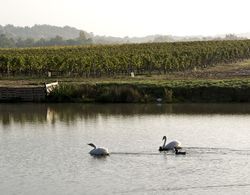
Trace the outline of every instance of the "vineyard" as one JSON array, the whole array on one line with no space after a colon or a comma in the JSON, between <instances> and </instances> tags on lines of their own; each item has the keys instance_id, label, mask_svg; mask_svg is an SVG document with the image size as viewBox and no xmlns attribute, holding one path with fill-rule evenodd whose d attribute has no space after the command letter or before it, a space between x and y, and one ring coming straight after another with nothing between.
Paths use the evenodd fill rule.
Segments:
<instances>
[{"instance_id":1,"label":"vineyard","mask_svg":"<svg viewBox=\"0 0 250 195\"><path fill-rule=\"evenodd\" d=\"M48 72L52 72L52 76L70 76L93 77L124 75L129 75L132 70L136 74L164 74L175 71L193 70L197 68L203 68L221 63L230 63L245 59L250 58L250 40L239 40L235 41L218 41L163 43L132 44L105 46L107 45L89 46L65 47L50 47L22 49L0 49L0 76L14 76L18 75L31 76L47 76Z\"/></svg>"}]
</instances>

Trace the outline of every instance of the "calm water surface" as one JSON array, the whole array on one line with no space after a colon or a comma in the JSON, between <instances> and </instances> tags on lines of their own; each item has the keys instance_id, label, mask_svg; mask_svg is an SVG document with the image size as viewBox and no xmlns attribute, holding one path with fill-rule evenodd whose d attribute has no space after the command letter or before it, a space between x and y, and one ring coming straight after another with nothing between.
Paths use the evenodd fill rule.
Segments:
<instances>
[{"instance_id":1,"label":"calm water surface","mask_svg":"<svg viewBox=\"0 0 250 195\"><path fill-rule=\"evenodd\" d=\"M38 195L47 194L169 194L248 194L250 190L250 104L187 104L165 105L110 104L102 105L67 104L0 104L0 192L5 195L12 194ZM169 140L174 139L181 141L187 156L176 156L172 153L159 153L158 148L162 143L161 139L164 134ZM90 142L109 148L111 155L105 158L94 158L88 154L91 148L86 144Z\"/></svg>"}]
</instances>

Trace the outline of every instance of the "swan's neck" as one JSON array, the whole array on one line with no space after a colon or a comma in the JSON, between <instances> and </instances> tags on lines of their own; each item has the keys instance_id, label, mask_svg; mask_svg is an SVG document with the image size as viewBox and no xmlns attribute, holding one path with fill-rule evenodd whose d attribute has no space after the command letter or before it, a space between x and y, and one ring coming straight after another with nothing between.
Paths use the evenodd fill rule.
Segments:
<instances>
[{"instance_id":1,"label":"swan's neck","mask_svg":"<svg viewBox=\"0 0 250 195\"><path fill-rule=\"evenodd\" d=\"M166 138L164 137L163 149L165 147L166 143Z\"/></svg>"},{"instance_id":2,"label":"swan's neck","mask_svg":"<svg viewBox=\"0 0 250 195\"><path fill-rule=\"evenodd\" d=\"M93 147L95 150L96 148L96 146L92 143L88 144Z\"/></svg>"}]
</instances>

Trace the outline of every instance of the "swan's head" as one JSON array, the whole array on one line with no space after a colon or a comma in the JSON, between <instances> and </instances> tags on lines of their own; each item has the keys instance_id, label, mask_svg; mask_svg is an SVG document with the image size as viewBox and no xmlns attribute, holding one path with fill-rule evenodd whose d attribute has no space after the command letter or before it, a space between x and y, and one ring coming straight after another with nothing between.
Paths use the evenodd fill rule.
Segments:
<instances>
[{"instance_id":1,"label":"swan's head","mask_svg":"<svg viewBox=\"0 0 250 195\"><path fill-rule=\"evenodd\" d=\"M93 147L96 148L96 147L93 143L89 143L88 145Z\"/></svg>"},{"instance_id":2,"label":"swan's head","mask_svg":"<svg viewBox=\"0 0 250 195\"><path fill-rule=\"evenodd\" d=\"M159 151L163 151L163 147L161 145L159 148Z\"/></svg>"},{"instance_id":3,"label":"swan's head","mask_svg":"<svg viewBox=\"0 0 250 195\"><path fill-rule=\"evenodd\" d=\"M166 136L163 136L162 140L167 139Z\"/></svg>"}]
</instances>

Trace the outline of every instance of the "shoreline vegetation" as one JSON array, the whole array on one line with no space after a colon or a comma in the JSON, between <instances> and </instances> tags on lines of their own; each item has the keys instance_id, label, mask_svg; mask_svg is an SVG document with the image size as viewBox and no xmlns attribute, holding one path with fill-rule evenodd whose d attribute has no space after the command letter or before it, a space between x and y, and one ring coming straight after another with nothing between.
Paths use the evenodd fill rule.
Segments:
<instances>
[{"instance_id":1,"label":"shoreline vegetation","mask_svg":"<svg viewBox=\"0 0 250 195\"><path fill-rule=\"evenodd\" d=\"M250 102L250 40L239 40L237 41L218 41L174 43L160 43L138 44L88 46L82 47L64 47L40 48L18 49L0 49L0 87L36 86L43 85L50 82L59 81L59 87L47 96L45 102L67 102L138 103L150 103L154 102L161 103L202 102Z\"/></svg>"},{"instance_id":2,"label":"shoreline vegetation","mask_svg":"<svg viewBox=\"0 0 250 195\"><path fill-rule=\"evenodd\" d=\"M227 103L232 102L250 102L250 78L245 80L211 80L207 81L201 80L194 80L190 81L184 80L153 82L148 83L144 82L122 83L121 82L105 83L106 82L91 84L84 83L74 84L62 84L49 95L47 101L50 102L84 102L89 103L93 102L110 103L178 103L195 102L199 103L204 102L208 103L223 102Z\"/></svg>"},{"instance_id":3,"label":"shoreline vegetation","mask_svg":"<svg viewBox=\"0 0 250 195\"><path fill-rule=\"evenodd\" d=\"M197 79L179 80L139 80L135 81L131 80L108 80L91 81L71 82L67 81L63 82L59 82L59 86L52 91L43 102L50 102L57 103L55 102L96 103L211 103L250 102L250 78L244 79L213 79L201 80ZM30 80L30 83L26 85L27 87L32 86L39 86L40 80ZM22 102L20 99L8 101L11 102ZM3 83L2 79L0 83Z\"/></svg>"}]
</instances>

